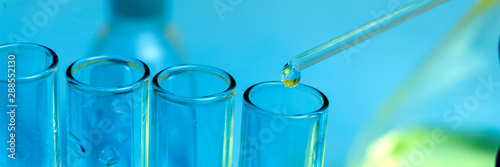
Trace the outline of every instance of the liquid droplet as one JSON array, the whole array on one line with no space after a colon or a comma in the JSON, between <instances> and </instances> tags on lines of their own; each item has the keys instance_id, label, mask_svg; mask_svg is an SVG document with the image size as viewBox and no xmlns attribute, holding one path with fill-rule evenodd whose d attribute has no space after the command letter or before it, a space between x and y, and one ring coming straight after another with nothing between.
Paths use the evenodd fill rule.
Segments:
<instances>
[{"instance_id":1,"label":"liquid droplet","mask_svg":"<svg viewBox=\"0 0 500 167\"><path fill-rule=\"evenodd\" d=\"M120 160L120 156L115 147L109 146L107 146L107 147L103 149L99 155L99 162L106 166L110 166L116 164Z\"/></svg>"},{"instance_id":2,"label":"liquid droplet","mask_svg":"<svg viewBox=\"0 0 500 167\"><path fill-rule=\"evenodd\" d=\"M300 82L301 76L300 71L296 68L295 64L294 64L290 61L285 65L281 71L281 81L285 87L294 87Z\"/></svg>"}]
</instances>

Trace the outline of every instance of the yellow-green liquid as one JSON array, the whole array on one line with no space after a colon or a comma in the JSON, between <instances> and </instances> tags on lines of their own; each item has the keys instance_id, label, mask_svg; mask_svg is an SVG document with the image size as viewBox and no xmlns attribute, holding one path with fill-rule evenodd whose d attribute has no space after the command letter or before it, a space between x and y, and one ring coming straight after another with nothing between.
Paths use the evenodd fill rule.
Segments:
<instances>
[{"instance_id":1,"label":"yellow-green liquid","mask_svg":"<svg viewBox=\"0 0 500 167\"><path fill-rule=\"evenodd\" d=\"M500 137L484 136L479 137L477 134L471 133L469 134L446 131L438 129L420 129L409 131L393 131L386 134L371 144L366 151L365 157L361 166L366 167L457 167L491 167L495 166L497 152L500 146Z\"/></svg>"},{"instance_id":2,"label":"yellow-green liquid","mask_svg":"<svg viewBox=\"0 0 500 167\"><path fill-rule=\"evenodd\" d=\"M295 65L290 62L286 64L281 71L281 82L282 82L284 86L289 87L291 88L297 86L295 85L299 84L301 77L300 72L296 67Z\"/></svg>"}]
</instances>

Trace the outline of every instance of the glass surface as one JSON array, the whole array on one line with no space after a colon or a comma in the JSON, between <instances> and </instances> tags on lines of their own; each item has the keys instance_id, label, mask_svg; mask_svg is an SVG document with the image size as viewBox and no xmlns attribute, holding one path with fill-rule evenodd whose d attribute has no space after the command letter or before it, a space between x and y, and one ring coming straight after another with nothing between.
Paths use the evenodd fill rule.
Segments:
<instances>
[{"instance_id":1,"label":"glass surface","mask_svg":"<svg viewBox=\"0 0 500 167\"><path fill-rule=\"evenodd\" d=\"M231 166L232 152L234 97L236 84L232 76L222 70L212 67L196 65L182 65L170 67L164 70L156 75L153 80L153 84L154 94L152 98L152 106L150 118L150 141L149 166L173 166L192 167L196 166L219 167L226 167Z\"/></svg>"},{"instance_id":2,"label":"glass surface","mask_svg":"<svg viewBox=\"0 0 500 167\"><path fill-rule=\"evenodd\" d=\"M287 88L280 82L264 82L255 85L247 89L244 94L244 103L242 119L242 130L239 167L280 167L289 166L312 167L319 167L323 166L323 161L327 120L327 110L329 103L327 98L320 92L312 87L300 84L293 88Z\"/></svg>"},{"instance_id":3,"label":"glass surface","mask_svg":"<svg viewBox=\"0 0 500 167\"><path fill-rule=\"evenodd\" d=\"M34 44L18 44L8 44L0 46L0 97L0 104L3 113L0 121L2 132L1 130L0 166L37 166L41 167L60 166L60 152L59 123L57 101L56 71L57 71L58 58L54 52L46 47Z\"/></svg>"},{"instance_id":4,"label":"glass surface","mask_svg":"<svg viewBox=\"0 0 500 167\"><path fill-rule=\"evenodd\" d=\"M142 62L136 59L128 57L109 55L103 55L81 59L73 63L67 70L67 78L69 86L69 96L68 131L67 135L68 167L91 166L95 167L102 166L127 167L145 166L146 138L148 98L149 68Z\"/></svg>"}]
</instances>

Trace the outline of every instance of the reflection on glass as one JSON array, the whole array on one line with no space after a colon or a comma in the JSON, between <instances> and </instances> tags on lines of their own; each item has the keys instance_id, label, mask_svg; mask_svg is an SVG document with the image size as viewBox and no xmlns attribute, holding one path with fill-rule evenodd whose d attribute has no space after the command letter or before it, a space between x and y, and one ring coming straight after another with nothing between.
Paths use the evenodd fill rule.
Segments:
<instances>
[{"instance_id":1,"label":"reflection on glass","mask_svg":"<svg viewBox=\"0 0 500 167\"><path fill-rule=\"evenodd\" d=\"M244 94L244 104L242 118L242 130L239 166L244 167L263 167L292 166L319 167L323 166L324 149L327 120L328 99L322 93L315 89L306 85L300 84L293 88L287 88L280 82L264 82L255 85L247 89Z\"/></svg>"},{"instance_id":2,"label":"reflection on glass","mask_svg":"<svg viewBox=\"0 0 500 167\"><path fill-rule=\"evenodd\" d=\"M93 166L94 167L103 166L128 167L145 166L146 140L148 97L149 69L145 64L134 58L118 56L103 55L81 59L73 63L67 70L67 78L69 86L69 101L67 149L68 153L68 166L77 167Z\"/></svg>"},{"instance_id":3,"label":"reflection on glass","mask_svg":"<svg viewBox=\"0 0 500 167\"><path fill-rule=\"evenodd\" d=\"M47 167L59 166L61 158L59 127L59 118L57 102L56 81L56 74L58 62L58 58L53 51L46 47L34 44L7 44L0 46L0 97L0 105L3 113L0 120L1 132L0 166L30 166Z\"/></svg>"},{"instance_id":4,"label":"reflection on glass","mask_svg":"<svg viewBox=\"0 0 500 167\"><path fill-rule=\"evenodd\" d=\"M236 84L233 78L227 73L222 70L212 67L196 65L182 65L170 67L164 70L156 75L153 80L153 91L150 121L149 166L157 167L164 166L171 166L194 167L202 166L213 167L230 167L232 158L232 143L233 125L234 97Z\"/></svg>"}]
</instances>

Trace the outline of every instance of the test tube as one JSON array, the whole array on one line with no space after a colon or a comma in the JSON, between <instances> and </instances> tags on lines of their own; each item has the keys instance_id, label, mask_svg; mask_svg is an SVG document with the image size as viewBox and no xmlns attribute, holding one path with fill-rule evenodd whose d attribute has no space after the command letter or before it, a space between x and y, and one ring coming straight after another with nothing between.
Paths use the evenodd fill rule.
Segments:
<instances>
[{"instance_id":1,"label":"test tube","mask_svg":"<svg viewBox=\"0 0 500 167\"><path fill-rule=\"evenodd\" d=\"M323 167L323 162L327 119L328 99L319 91L312 87L300 84L293 88L287 88L280 82L264 82L252 86L245 91L244 96L242 119L242 124L239 167L276 167L289 166L312 167Z\"/></svg>"},{"instance_id":2,"label":"test tube","mask_svg":"<svg viewBox=\"0 0 500 167\"><path fill-rule=\"evenodd\" d=\"M103 55L99 56L83 58L70 65L66 72L69 87L68 94L69 99L68 128L67 136L68 166L75 167L85 167L90 166L97 167L102 166L129 167L146 166L147 140L147 118L149 83L150 71L146 64L135 58L111 55Z\"/></svg>"},{"instance_id":3,"label":"test tube","mask_svg":"<svg viewBox=\"0 0 500 167\"><path fill-rule=\"evenodd\" d=\"M56 76L57 72L58 58L52 50L46 47L35 44L22 43L0 45L0 97L0 105L2 109L2 116L0 120L1 131L0 166L28 166L49 167L60 166L61 154L60 143L58 110L57 101L57 87Z\"/></svg>"},{"instance_id":4,"label":"test tube","mask_svg":"<svg viewBox=\"0 0 500 167\"><path fill-rule=\"evenodd\" d=\"M234 101L234 97L236 84L232 76L220 69L212 67L199 65L180 65L168 68L158 73L153 79L153 87L152 106L150 118L150 141L149 166L153 167L166 166L193 167L203 166L206 167L231 167Z\"/></svg>"}]
</instances>

